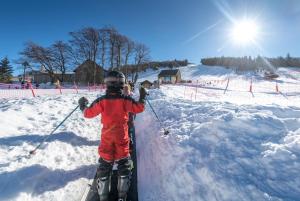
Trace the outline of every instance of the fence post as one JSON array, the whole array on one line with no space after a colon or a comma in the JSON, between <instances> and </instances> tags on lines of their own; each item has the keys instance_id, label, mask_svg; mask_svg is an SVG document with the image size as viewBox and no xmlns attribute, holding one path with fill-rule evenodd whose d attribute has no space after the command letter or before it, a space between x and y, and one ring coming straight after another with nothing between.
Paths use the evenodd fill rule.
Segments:
<instances>
[{"instance_id":1,"label":"fence post","mask_svg":"<svg viewBox=\"0 0 300 201\"><path fill-rule=\"evenodd\" d=\"M33 97L35 97L35 94L31 83L29 84Z\"/></svg>"},{"instance_id":2,"label":"fence post","mask_svg":"<svg viewBox=\"0 0 300 201\"><path fill-rule=\"evenodd\" d=\"M74 83L74 87L76 91L77 95L78 94L78 90L75 80Z\"/></svg>"},{"instance_id":3,"label":"fence post","mask_svg":"<svg viewBox=\"0 0 300 201\"><path fill-rule=\"evenodd\" d=\"M59 91L61 95L62 93L61 86L59 84Z\"/></svg>"},{"instance_id":4,"label":"fence post","mask_svg":"<svg viewBox=\"0 0 300 201\"><path fill-rule=\"evenodd\" d=\"M225 94L228 88L229 84L229 76L227 82L224 92L224 94Z\"/></svg>"},{"instance_id":5,"label":"fence post","mask_svg":"<svg viewBox=\"0 0 300 201\"><path fill-rule=\"evenodd\" d=\"M276 92L279 93L278 83L276 81Z\"/></svg>"},{"instance_id":6,"label":"fence post","mask_svg":"<svg viewBox=\"0 0 300 201\"><path fill-rule=\"evenodd\" d=\"M249 92L253 93L252 92L252 77L251 79Z\"/></svg>"}]
</instances>

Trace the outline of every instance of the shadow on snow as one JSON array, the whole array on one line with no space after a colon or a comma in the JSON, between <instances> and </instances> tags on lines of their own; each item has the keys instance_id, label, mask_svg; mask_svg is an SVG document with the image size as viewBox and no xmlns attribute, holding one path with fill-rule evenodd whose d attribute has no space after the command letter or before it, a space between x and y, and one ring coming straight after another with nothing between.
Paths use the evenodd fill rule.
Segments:
<instances>
[{"instance_id":1,"label":"shadow on snow","mask_svg":"<svg viewBox=\"0 0 300 201\"><path fill-rule=\"evenodd\" d=\"M63 142L71 144L73 146L98 146L100 140L96 140L92 141L87 139L88 138L81 137L72 132L61 132L59 133L55 133L50 136L47 140L46 142L60 141ZM44 138L48 137L50 135L48 135L29 134L31 135L23 135L10 137L0 138L0 145L7 146L18 146L25 142L34 143L38 143L42 142Z\"/></svg>"},{"instance_id":2,"label":"shadow on snow","mask_svg":"<svg viewBox=\"0 0 300 201\"><path fill-rule=\"evenodd\" d=\"M26 192L32 195L39 195L45 192L50 191L54 191L64 187L70 182L83 178L92 179L94 176L94 170L96 169L96 165L87 165L81 166L73 170L66 170L60 169L52 170L44 166L38 165L31 165L33 166L23 168L13 172L5 172L0 175L0 200L9 200L13 198L18 196L18 194L22 192Z\"/></svg>"}]
</instances>

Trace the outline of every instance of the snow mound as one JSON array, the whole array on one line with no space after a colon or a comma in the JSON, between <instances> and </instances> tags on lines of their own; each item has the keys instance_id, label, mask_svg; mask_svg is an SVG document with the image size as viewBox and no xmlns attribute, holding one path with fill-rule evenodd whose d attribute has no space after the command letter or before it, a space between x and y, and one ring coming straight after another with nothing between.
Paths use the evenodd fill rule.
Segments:
<instances>
[{"instance_id":1,"label":"snow mound","mask_svg":"<svg viewBox=\"0 0 300 201\"><path fill-rule=\"evenodd\" d=\"M300 142L300 131L299 127L300 115L300 108L288 107L243 105L239 106L231 103L209 102L205 101L197 102L186 100L174 99L170 100L158 91L153 91L151 102L154 106L165 126L170 132L169 137L162 137L161 129L149 111L141 115L137 120L138 129L137 133L139 168L139 187L141 200L191 200L272 200L297 200L300 196L300 175L298 171L300 166L299 152Z\"/></svg>"}]
</instances>

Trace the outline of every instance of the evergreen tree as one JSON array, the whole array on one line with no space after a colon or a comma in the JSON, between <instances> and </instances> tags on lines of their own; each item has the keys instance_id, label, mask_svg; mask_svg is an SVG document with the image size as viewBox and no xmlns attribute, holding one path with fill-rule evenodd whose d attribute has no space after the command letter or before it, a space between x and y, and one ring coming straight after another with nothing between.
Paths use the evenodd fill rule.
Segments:
<instances>
[{"instance_id":1,"label":"evergreen tree","mask_svg":"<svg viewBox=\"0 0 300 201\"><path fill-rule=\"evenodd\" d=\"M6 57L0 61L0 82L10 82L12 77L13 70L7 57Z\"/></svg>"}]
</instances>

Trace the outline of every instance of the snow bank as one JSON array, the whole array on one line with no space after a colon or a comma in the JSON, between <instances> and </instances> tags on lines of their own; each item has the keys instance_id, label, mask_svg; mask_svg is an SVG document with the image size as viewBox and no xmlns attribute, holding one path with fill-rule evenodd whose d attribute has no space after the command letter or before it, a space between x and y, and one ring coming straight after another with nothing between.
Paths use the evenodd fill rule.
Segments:
<instances>
[{"instance_id":1,"label":"snow bank","mask_svg":"<svg viewBox=\"0 0 300 201\"><path fill-rule=\"evenodd\" d=\"M163 137L158 124L149 113L144 113L137 121L139 136L137 136L139 156L139 188L141 200L221 200L297 200L300 196L300 175L298 171L300 166L299 151L300 134L299 130L300 112L299 108L290 107L262 106L245 105L241 106L229 103L211 102L193 102L188 100L170 99L158 91L150 95L156 99L151 101L162 120L171 133L169 137ZM152 129L144 129L150 127Z\"/></svg>"}]
</instances>

